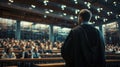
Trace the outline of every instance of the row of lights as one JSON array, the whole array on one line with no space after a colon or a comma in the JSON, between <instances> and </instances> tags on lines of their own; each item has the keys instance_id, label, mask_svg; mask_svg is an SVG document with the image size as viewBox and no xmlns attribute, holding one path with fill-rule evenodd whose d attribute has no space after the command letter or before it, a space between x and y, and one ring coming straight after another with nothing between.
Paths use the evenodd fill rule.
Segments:
<instances>
[{"instance_id":1,"label":"row of lights","mask_svg":"<svg viewBox=\"0 0 120 67\"><path fill-rule=\"evenodd\" d=\"M64 10L66 7L66 5L61 5L62 10ZM49 10L48 12L46 9L45 13L47 13L47 14L51 12L53 12L53 10ZM79 14L77 13L81 10L76 9L78 10L75 10L75 14ZM100 11L104 9L102 8L98 8L99 9L97 9L99 13ZM35 5L31 5L32 9L33 8L37 7ZM100 16L95 16L96 21L99 17L100 19ZM70 18L72 21L74 18L72 15ZM112 14L112 12L107 12L108 15ZM65 16L68 14L64 13L62 14ZM46 14L44 17L46 18ZM85 4L87 4L87 3L86 1ZM76 18L78 17L75 17L75 19ZM76 1L77 0L75 0L75 1ZM48 1L47 0L47 2L48 2ZM88 4L89 5L89 2ZM62 16L62 15L61 14L61 16ZM89 7L89 6L88 6L88 7Z\"/></svg>"},{"instance_id":2,"label":"row of lights","mask_svg":"<svg viewBox=\"0 0 120 67\"><path fill-rule=\"evenodd\" d=\"M46 6L49 1L50 0L44 0L43 2L45 6ZM61 9L64 10L66 7L66 5L61 5ZM32 4L31 7L28 8L30 9L36 8L36 6ZM47 14L51 12L53 12L53 10L48 10L50 11L45 11L46 14L47 12ZM13 0L9 0L9 2L13 3L14 1ZM78 10L76 10L75 13L78 14L76 13L80 11ZM66 16L66 13L63 13L64 16ZM77 2L77 0L73 0L76 2Z\"/></svg>"},{"instance_id":3,"label":"row of lights","mask_svg":"<svg viewBox=\"0 0 120 67\"><path fill-rule=\"evenodd\" d=\"M90 2L84 2L84 4L86 4L89 9L91 5L91 3ZM43 1L44 5L48 5L47 4L49 1L50 0L45 0ZM66 7L66 5L61 5L61 9L64 10ZM48 12L47 10L44 12L48 14L49 13L54 11L50 9ZM73 17L74 16L70 16L70 19L73 20L75 18L77 18L77 16ZM97 11L100 12L101 12L102 9L103 11L103 8L98 8ZM35 5L31 5L31 8L29 9L36 8L36 6ZM75 10L75 14L79 14L77 13L81 10L76 9L78 10ZM108 17L110 14L114 14L111 12L107 12ZM99 17L100 19L100 16L95 16L96 21ZM13 0L9 0L9 2L13 3L14 1ZM103 19L104 23L105 22L109 19ZM65 16L68 14L64 13L62 14ZM120 15L116 15L116 17L120 17ZM45 18L48 16L44 15L44 19ZM113 2L113 4L116 4L116 2ZM77 0L73 0L76 2L77 2ZM107 1L108 0L106 0L106 1Z\"/></svg>"}]
</instances>

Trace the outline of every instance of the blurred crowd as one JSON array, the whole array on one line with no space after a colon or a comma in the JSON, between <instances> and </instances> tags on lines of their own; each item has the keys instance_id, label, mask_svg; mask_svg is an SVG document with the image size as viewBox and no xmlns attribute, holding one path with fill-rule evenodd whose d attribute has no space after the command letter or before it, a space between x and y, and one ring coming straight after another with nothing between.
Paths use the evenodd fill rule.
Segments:
<instances>
[{"instance_id":1,"label":"blurred crowd","mask_svg":"<svg viewBox=\"0 0 120 67\"><path fill-rule=\"evenodd\" d=\"M36 40L15 40L14 38L12 39L6 38L8 39L0 39L0 48L4 48L3 49L1 53L2 54L1 58L41 58L40 54L47 53L52 53L52 50L56 50L61 49L61 47L63 43L64 42L61 42L57 41L53 43L49 40L42 40L44 41ZM16 53L14 52L19 51Z\"/></svg>"},{"instance_id":2,"label":"blurred crowd","mask_svg":"<svg viewBox=\"0 0 120 67\"><path fill-rule=\"evenodd\" d=\"M105 47L105 51L109 53L113 53L120 54L120 46L118 45L111 44L107 44Z\"/></svg>"}]
</instances>

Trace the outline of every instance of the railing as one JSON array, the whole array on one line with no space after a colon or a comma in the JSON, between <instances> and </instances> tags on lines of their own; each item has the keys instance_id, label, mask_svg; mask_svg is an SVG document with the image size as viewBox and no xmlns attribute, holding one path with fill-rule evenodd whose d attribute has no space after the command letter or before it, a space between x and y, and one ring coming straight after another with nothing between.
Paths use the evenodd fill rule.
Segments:
<instances>
[{"instance_id":1,"label":"railing","mask_svg":"<svg viewBox=\"0 0 120 67\"><path fill-rule=\"evenodd\" d=\"M64 67L65 65L64 60L62 59L60 54L56 54L61 52L59 51L61 50L52 50L53 53L49 54L41 54L41 57L43 58L38 58L30 59L32 58L18 59L0 59L0 67L6 66L13 65L20 67L36 67L34 66L39 67ZM106 60L107 58L106 63L107 61L106 67L120 67L120 54L106 54ZM0 51L4 50L2 48L1 47ZM18 52L20 51L16 51L16 56L17 54L18 56L17 52ZM2 54L3 53L0 53L0 57Z\"/></svg>"},{"instance_id":2,"label":"railing","mask_svg":"<svg viewBox=\"0 0 120 67\"><path fill-rule=\"evenodd\" d=\"M64 60L60 57L56 57L58 58L38 58L30 59L32 58L18 59L0 59L0 67L12 65L15 65L19 67L36 67L34 66L39 67L61 67L65 65ZM120 60L118 59L110 59L105 61L107 62L106 67L120 67Z\"/></svg>"},{"instance_id":3,"label":"railing","mask_svg":"<svg viewBox=\"0 0 120 67\"><path fill-rule=\"evenodd\" d=\"M35 58L31 59L31 58L17 59L0 59L0 67L7 66L15 65L19 67L33 67L34 64L41 64L45 63L43 64L52 63L60 63L65 61L61 58L63 57L57 57L55 58Z\"/></svg>"},{"instance_id":4,"label":"railing","mask_svg":"<svg viewBox=\"0 0 120 67\"><path fill-rule=\"evenodd\" d=\"M65 65L65 63L50 63L46 64L34 64L34 67L64 67Z\"/></svg>"}]
</instances>

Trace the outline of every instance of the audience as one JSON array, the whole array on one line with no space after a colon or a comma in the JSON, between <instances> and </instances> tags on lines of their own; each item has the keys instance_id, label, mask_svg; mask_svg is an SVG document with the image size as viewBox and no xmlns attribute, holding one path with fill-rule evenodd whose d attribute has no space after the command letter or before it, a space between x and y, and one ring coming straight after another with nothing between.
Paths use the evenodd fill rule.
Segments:
<instances>
[{"instance_id":1,"label":"audience","mask_svg":"<svg viewBox=\"0 0 120 67\"><path fill-rule=\"evenodd\" d=\"M2 55L1 58L6 58L7 55L10 55L10 59L12 54L12 58L41 58L41 56L40 55L44 53L48 54L49 53L53 53L52 50L57 49L55 50L60 49L61 49L61 47L63 43L58 41L57 40L53 46L49 39L47 42L46 40L42 41L38 40L16 40L12 38L13 39L6 38L8 39L0 39L0 48L5 48L5 49L6 50L2 51ZM6 53L7 49L6 48L10 48L11 49L7 52ZM17 56L14 55L17 54ZM14 52L12 51L15 50Z\"/></svg>"},{"instance_id":2,"label":"audience","mask_svg":"<svg viewBox=\"0 0 120 67\"><path fill-rule=\"evenodd\" d=\"M105 47L105 51L108 53L115 53L119 54L120 52L120 46L118 45L111 44L107 44Z\"/></svg>"},{"instance_id":3,"label":"audience","mask_svg":"<svg viewBox=\"0 0 120 67\"><path fill-rule=\"evenodd\" d=\"M0 48L4 48L4 51L1 51L2 55L1 58L41 58L41 56L39 55L46 53L46 54L51 53L53 53L52 50L56 50L61 49L61 47L63 43L63 42L58 41L54 42L53 46L49 39L47 42L46 40L42 41L38 40L16 40L12 38L13 39L6 38L8 39L0 39ZM105 48L106 53L113 53L120 54L120 48L118 44L117 45L111 44L107 44L106 43ZM17 51L19 52L15 51L15 52L14 54L13 49L15 50L19 50ZM17 56L15 55L16 53L17 55Z\"/></svg>"},{"instance_id":4,"label":"audience","mask_svg":"<svg viewBox=\"0 0 120 67\"><path fill-rule=\"evenodd\" d=\"M8 47L4 49L6 50L5 51L1 57L3 59L11 58L12 59L16 59L16 56L14 52L13 53L13 48L12 47Z\"/></svg>"},{"instance_id":5,"label":"audience","mask_svg":"<svg viewBox=\"0 0 120 67\"><path fill-rule=\"evenodd\" d=\"M21 44L19 50L20 51L18 56L20 57L18 58L29 58L29 53L26 49L24 44Z\"/></svg>"},{"instance_id":6,"label":"audience","mask_svg":"<svg viewBox=\"0 0 120 67\"><path fill-rule=\"evenodd\" d=\"M41 58L40 53L38 51L38 47L37 46L33 49L32 53L31 58Z\"/></svg>"}]
</instances>

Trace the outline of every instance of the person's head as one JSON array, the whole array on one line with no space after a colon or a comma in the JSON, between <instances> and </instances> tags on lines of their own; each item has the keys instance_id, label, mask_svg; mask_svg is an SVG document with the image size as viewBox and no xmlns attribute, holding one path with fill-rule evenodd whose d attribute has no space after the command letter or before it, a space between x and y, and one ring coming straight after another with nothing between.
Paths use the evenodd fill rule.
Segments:
<instances>
[{"instance_id":1,"label":"person's head","mask_svg":"<svg viewBox=\"0 0 120 67\"><path fill-rule=\"evenodd\" d=\"M78 24L80 24L82 22L86 22L90 21L90 20L92 16L92 12L90 10L86 9L81 9L83 10L80 10L78 17Z\"/></svg>"},{"instance_id":2,"label":"person's head","mask_svg":"<svg viewBox=\"0 0 120 67\"><path fill-rule=\"evenodd\" d=\"M8 47L7 49L6 47L6 51L7 55L8 53L12 53L13 52L13 48L12 47Z\"/></svg>"},{"instance_id":3,"label":"person's head","mask_svg":"<svg viewBox=\"0 0 120 67\"><path fill-rule=\"evenodd\" d=\"M34 50L32 51L37 52L38 52L38 46L35 46Z\"/></svg>"}]
</instances>

